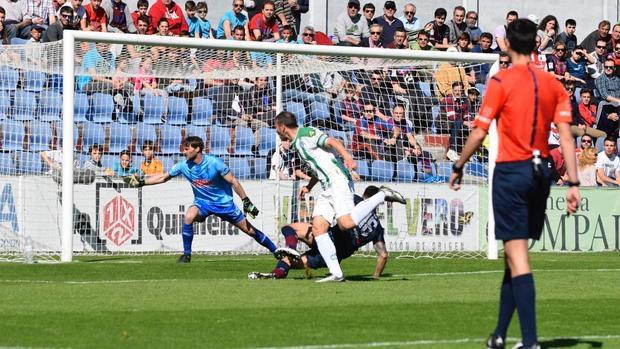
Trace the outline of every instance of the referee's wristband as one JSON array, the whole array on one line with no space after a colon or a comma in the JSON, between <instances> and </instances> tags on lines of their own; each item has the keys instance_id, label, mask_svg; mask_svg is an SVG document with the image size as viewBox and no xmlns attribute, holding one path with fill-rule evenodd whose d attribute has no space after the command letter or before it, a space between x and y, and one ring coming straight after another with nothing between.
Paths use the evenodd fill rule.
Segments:
<instances>
[{"instance_id":1,"label":"referee's wristband","mask_svg":"<svg viewBox=\"0 0 620 349\"><path fill-rule=\"evenodd\" d=\"M580 186L580 182L578 181L574 182L570 182L569 180L568 185L570 187L578 187Z\"/></svg>"},{"instance_id":2,"label":"referee's wristband","mask_svg":"<svg viewBox=\"0 0 620 349\"><path fill-rule=\"evenodd\" d=\"M452 171L455 173L462 173L463 169L463 166L457 166L456 161L452 166Z\"/></svg>"}]
</instances>

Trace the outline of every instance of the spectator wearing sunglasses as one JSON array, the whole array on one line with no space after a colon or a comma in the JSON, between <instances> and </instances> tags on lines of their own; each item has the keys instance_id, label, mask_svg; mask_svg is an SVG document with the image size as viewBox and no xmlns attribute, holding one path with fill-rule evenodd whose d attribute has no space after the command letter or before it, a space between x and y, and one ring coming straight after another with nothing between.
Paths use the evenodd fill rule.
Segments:
<instances>
[{"instance_id":1,"label":"spectator wearing sunglasses","mask_svg":"<svg viewBox=\"0 0 620 349\"><path fill-rule=\"evenodd\" d=\"M616 67L615 72L616 76L620 77L620 72L617 68L620 64L620 42L619 42L613 46L613 52L607 55L607 59L609 60L613 60L615 64Z\"/></svg>"},{"instance_id":2,"label":"spectator wearing sunglasses","mask_svg":"<svg viewBox=\"0 0 620 349\"><path fill-rule=\"evenodd\" d=\"M371 25L370 30L370 36L367 43L367 47L374 48L382 48L384 47L381 38L383 35L383 27L379 24L375 24L377 23ZM364 44L366 44L365 41Z\"/></svg>"},{"instance_id":3,"label":"spectator wearing sunglasses","mask_svg":"<svg viewBox=\"0 0 620 349\"><path fill-rule=\"evenodd\" d=\"M397 28L404 28L404 25L402 21L395 17L396 9L396 5L394 1L389 0L385 2L384 7L384 14L380 17L376 17L373 21L374 24L379 24L383 29L382 33L381 38L382 47L385 47L391 43L392 43L395 32Z\"/></svg>"},{"instance_id":4,"label":"spectator wearing sunglasses","mask_svg":"<svg viewBox=\"0 0 620 349\"><path fill-rule=\"evenodd\" d=\"M233 39L233 31L235 27L240 26L244 27L246 35L245 39L249 40L248 34L249 32L249 26L248 17L244 14L242 12L244 8L244 0L234 0L232 4L232 9L224 13L219 22L216 32L216 39L226 39L228 40Z\"/></svg>"},{"instance_id":5,"label":"spectator wearing sunglasses","mask_svg":"<svg viewBox=\"0 0 620 349\"><path fill-rule=\"evenodd\" d=\"M567 71L566 54L566 45L562 43L555 43L553 54L546 55L547 71L555 75L558 80L564 80Z\"/></svg>"},{"instance_id":6,"label":"spectator wearing sunglasses","mask_svg":"<svg viewBox=\"0 0 620 349\"><path fill-rule=\"evenodd\" d=\"M410 49L415 50L425 50L429 51L431 50L435 50L433 46L431 45L430 40L430 36L428 32L424 31L420 31L417 35L417 39L411 44L410 45Z\"/></svg>"},{"instance_id":7,"label":"spectator wearing sunglasses","mask_svg":"<svg viewBox=\"0 0 620 349\"><path fill-rule=\"evenodd\" d=\"M372 25L376 9L373 3L367 3L363 6L362 11L362 15L366 18L368 27Z\"/></svg>"},{"instance_id":8,"label":"spectator wearing sunglasses","mask_svg":"<svg viewBox=\"0 0 620 349\"><path fill-rule=\"evenodd\" d=\"M404 15L398 18L403 22L407 35L408 45L412 44L415 40L417 32L422 29L422 24L418 17L415 16L417 11L415 5L411 3L407 3L404 7L403 14Z\"/></svg>"},{"instance_id":9,"label":"spectator wearing sunglasses","mask_svg":"<svg viewBox=\"0 0 620 349\"><path fill-rule=\"evenodd\" d=\"M607 43L603 40L598 40L596 44L595 50L588 54L596 60L595 64L589 65L588 68L588 73L590 77L591 84L589 84L589 87L594 88L594 84L591 80L597 78L604 73L604 63L607 58L606 49L607 51Z\"/></svg>"},{"instance_id":10,"label":"spectator wearing sunglasses","mask_svg":"<svg viewBox=\"0 0 620 349\"><path fill-rule=\"evenodd\" d=\"M370 34L369 31L369 27L366 20L360 13L360 2L357 0L349 0L347 6L347 10L341 13L337 18L334 32L334 36L337 38L339 46L361 46L362 40L367 39Z\"/></svg>"},{"instance_id":11,"label":"spectator wearing sunglasses","mask_svg":"<svg viewBox=\"0 0 620 349\"><path fill-rule=\"evenodd\" d=\"M63 7L60 9L59 20L48 27L48 29L43 33L42 42L51 42L58 41L63 39L63 31L66 29L71 30L75 29L73 23L72 19L74 15L73 7Z\"/></svg>"},{"instance_id":12,"label":"spectator wearing sunglasses","mask_svg":"<svg viewBox=\"0 0 620 349\"><path fill-rule=\"evenodd\" d=\"M157 0L148 11L148 14L151 19L151 24L153 32L157 32L157 27L161 19L163 18L167 19L169 27L169 32L173 35L178 36L188 34L189 28L184 16L182 8L172 0Z\"/></svg>"}]
</instances>

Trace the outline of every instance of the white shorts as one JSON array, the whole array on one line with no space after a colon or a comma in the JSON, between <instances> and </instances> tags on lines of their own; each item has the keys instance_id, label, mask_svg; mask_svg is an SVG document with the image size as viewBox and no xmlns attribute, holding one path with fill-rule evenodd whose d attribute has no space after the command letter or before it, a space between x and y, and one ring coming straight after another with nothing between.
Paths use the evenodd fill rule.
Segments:
<instances>
[{"instance_id":1,"label":"white shorts","mask_svg":"<svg viewBox=\"0 0 620 349\"><path fill-rule=\"evenodd\" d=\"M351 213L352 208L355 206L354 201L354 191L353 182L335 182L320 194L316 200L312 217L322 216L332 226L336 224L336 219Z\"/></svg>"}]
</instances>

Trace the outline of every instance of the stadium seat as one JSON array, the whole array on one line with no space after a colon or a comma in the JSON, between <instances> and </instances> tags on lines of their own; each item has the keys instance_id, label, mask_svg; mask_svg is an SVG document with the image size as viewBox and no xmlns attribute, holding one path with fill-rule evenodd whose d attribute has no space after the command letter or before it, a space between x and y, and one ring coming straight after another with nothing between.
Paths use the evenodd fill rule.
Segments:
<instances>
[{"instance_id":1,"label":"stadium seat","mask_svg":"<svg viewBox=\"0 0 620 349\"><path fill-rule=\"evenodd\" d=\"M89 109L89 100L87 95L82 93L75 93L74 98L74 123L81 122L87 122L87 116Z\"/></svg>"},{"instance_id":2,"label":"stadium seat","mask_svg":"<svg viewBox=\"0 0 620 349\"><path fill-rule=\"evenodd\" d=\"M174 165L177 161L178 159L176 156L172 155L161 155L163 156L159 156L159 158L162 162L164 171L169 171Z\"/></svg>"},{"instance_id":3,"label":"stadium seat","mask_svg":"<svg viewBox=\"0 0 620 349\"><path fill-rule=\"evenodd\" d=\"M254 158L254 178L257 179L267 179L269 174L269 170L267 167L267 159L264 157L258 157Z\"/></svg>"},{"instance_id":4,"label":"stadium seat","mask_svg":"<svg viewBox=\"0 0 620 349\"><path fill-rule=\"evenodd\" d=\"M394 174L394 163L388 161L382 160L373 160L372 165L371 172L372 170L371 176L374 181L380 181L387 182L391 181Z\"/></svg>"},{"instance_id":5,"label":"stadium seat","mask_svg":"<svg viewBox=\"0 0 620 349\"><path fill-rule=\"evenodd\" d=\"M49 123L33 121L29 123L28 131L29 135L29 151L46 151L50 149L50 145L52 138L52 132L51 127Z\"/></svg>"},{"instance_id":6,"label":"stadium seat","mask_svg":"<svg viewBox=\"0 0 620 349\"><path fill-rule=\"evenodd\" d=\"M183 126L187 124L188 106L187 102L184 98L176 97L169 97L168 102L168 112L166 122L166 124L173 125Z\"/></svg>"},{"instance_id":7,"label":"stadium seat","mask_svg":"<svg viewBox=\"0 0 620 349\"><path fill-rule=\"evenodd\" d=\"M103 154L101 159L102 167L106 169L112 169L114 165L114 163L118 161L118 156L116 155L107 154Z\"/></svg>"},{"instance_id":8,"label":"stadium seat","mask_svg":"<svg viewBox=\"0 0 620 349\"><path fill-rule=\"evenodd\" d=\"M0 91L0 121L2 121L6 119L9 114L9 110L11 106L9 93L4 91Z\"/></svg>"},{"instance_id":9,"label":"stadium seat","mask_svg":"<svg viewBox=\"0 0 620 349\"><path fill-rule=\"evenodd\" d=\"M362 179L367 179L371 178L370 173L368 166L368 163L364 160L358 159L357 162L357 167L356 171L358 174Z\"/></svg>"},{"instance_id":10,"label":"stadium seat","mask_svg":"<svg viewBox=\"0 0 620 349\"><path fill-rule=\"evenodd\" d=\"M145 140L149 140L155 143L157 140L157 135L156 131L155 126L143 123L138 123L135 128L136 132L136 149L140 149Z\"/></svg>"},{"instance_id":11,"label":"stadium seat","mask_svg":"<svg viewBox=\"0 0 620 349\"><path fill-rule=\"evenodd\" d=\"M60 93L49 91L44 91L39 94L39 104L38 119L42 121L48 122L61 121L62 101L62 97Z\"/></svg>"},{"instance_id":12,"label":"stadium seat","mask_svg":"<svg viewBox=\"0 0 620 349\"><path fill-rule=\"evenodd\" d=\"M124 150L128 148L128 146L131 142L132 137L132 133L131 129L128 125L117 122L109 124L110 141L109 146L109 153L119 153Z\"/></svg>"},{"instance_id":13,"label":"stadium seat","mask_svg":"<svg viewBox=\"0 0 620 349\"><path fill-rule=\"evenodd\" d=\"M432 90L431 85L429 82L425 82L420 81L418 84L421 91L426 97L432 97Z\"/></svg>"},{"instance_id":14,"label":"stadium seat","mask_svg":"<svg viewBox=\"0 0 620 349\"><path fill-rule=\"evenodd\" d=\"M599 153L600 152L604 151L604 145L605 137L598 137L596 141L596 147Z\"/></svg>"},{"instance_id":15,"label":"stadium seat","mask_svg":"<svg viewBox=\"0 0 620 349\"><path fill-rule=\"evenodd\" d=\"M396 180L400 182L414 182L415 167L414 165L405 160L401 160L396 163L397 171L396 170L397 174Z\"/></svg>"},{"instance_id":16,"label":"stadium seat","mask_svg":"<svg viewBox=\"0 0 620 349\"><path fill-rule=\"evenodd\" d=\"M15 91L19 80L19 75L18 71L6 66L0 66L0 90L7 91Z\"/></svg>"},{"instance_id":17,"label":"stadium seat","mask_svg":"<svg viewBox=\"0 0 620 349\"><path fill-rule=\"evenodd\" d=\"M63 92L63 85L64 87L63 76L60 74L50 74L48 77L48 82L47 87L49 91L61 93Z\"/></svg>"},{"instance_id":18,"label":"stadium seat","mask_svg":"<svg viewBox=\"0 0 620 349\"><path fill-rule=\"evenodd\" d=\"M449 178L451 176L453 163L450 161L438 161L437 164L437 176L441 177L445 177Z\"/></svg>"},{"instance_id":19,"label":"stadium seat","mask_svg":"<svg viewBox=\"0 0 620 349\"><path fill-rule=\"evenodd\" d=\"M306 122L307 115L303 104L301 103L289 101L290 102L287 102L285 106L285 110L291 113L296 116L297 122L299 126L305 126Z\"/></svg>"},{"instance_id":20,"label":"stadium seat","mask_svg":"<svg viewBox=\"0 0 620 349\"><path fill-rule=\"evenodd\" d=\"M243 157L237 158L232 158L228 161L228 165L231 171L235 177L242 180L246 179L250 179L252 177L251 172L251 168L249 165L247 158Z\"/></svg>"},{"instance_id":21,"label":"stadium seat","mask_svg":"<svg viewBox=\"0 0 620 349\"><path fill-rule=\"evenodd\" d=\"M79 166L83 166L90 158L89 154L88 154L76 153L78 154L74 154L75 158L75 159L79 165Z\"/></svg>"},{"instance_id":22,"label":"stadium seat","mask_svg":"<svg viewBox=\"0 0 620 349\"><path fill-rule=\"evenodd\" d=\"M89 146L95 144L103 145L105 141L105 133L103 125L91 122L85 122L83 126L82 135L82 152L87 154Z\"/></svg>"},{"instance_id":23,"label":"stadium seat","mask_svg":"<svg viewBox=\"0 0 620 349\"><path fill-rule=\"evenodd\" d=\"M484 178L488 177L488 173L486 164L481 163L477 162L468 162L468 163L465 167L465 173L474 176L480 177L484 177Z\"/></svg>"},{"instance_id":24,"label":"stadium seat","mask_svg":"<svg viewBox=\"0 0 620 349\"><path fill-rule=\"evenodd\" d=\"M259 140L258 151L260 156L266 156L276 149L276 139L277 135L275 129L269 128L261 128L256 132L259 132Z\"/></svg>"},{"instance_id":25,"label":"stadium seat","mask_svg":"<svg viewBox=\"0 0 620 349\"><path fill-rule=\"evenodd\" d=\"M16 153L19 165L19 172L22 174L41 174L43 171L43 163L40 157L40 154L35 152L20 151Z\"/></svg>"},{"instance_id":26,"label":"stadium seat","mask_svg":"<svg viewBox=\"0 0 620 349\"><path fill-rule=\"evenodd\" d=\"M15 93L14 103L12 117L14 120L23 121L29 121L34 120L35 112L37 109L37 102L35 93L21 90L17 90Z\"/></svg>"},{"instance_id":27,"label":"stadium seat","mask_svg":"<svg viewBox=\"0 0 620 349\"><path fill-rule=\"evenodd\" d=\"M25 91L34 92L41 92L47 80L47 76L44 72L31 71L27 71L24 73L24 77L22 89Z\"/></svg>"},{"instance_id":28,"label":"stadium seat","mask_svg":"<svg viewBox=\"0 0 620 349\"><path fill-rule=\"evenodd\" d=\"M114 110L115 103L111 94L99 93L95 93L91 96L90 111L90 121L98 123L112 123L112 114Z\"/></svg>"},{"instance_id":29,"label":"stadium seat","mask_svg":"<svg viewBox=\"0 0 620 349\"><path fill-rule=\"evenodd\" d=\"M226 128L218 126L210 126L210 149L209 153L215 155L228 155L228 149L227 149L230 144L230 135L229 128Z\"/></svg>"},{"instance_id":30,"label":"stadium seat","mask_svg":"<svg viewBox=\"0 0 620 349\"><path fill-rule=\"evenodd\" d=\"M235 149L234 151L235 155L252 155L252 147L254 144L254 136L252 131L250 128L237 126L235 129Z\"/></svg>"},{"instance_id":31,"label":"stadium seat","mask_svg":"<svg viewBox=\"0 0 620 349\"><path fill-rule=\"evenodd\" d=\"M143 107L144 114L143 118L143 122L149 124L161 124L164 111L164 101L163 97L159 96L149 95L145 95L143 99L144 104Z\"/></svg>"},{"instance_id":32,"label":"stadium seat","mask_svg":"<svg viewBox=\"0 0 620 349\"><path fill-rule=\"evenodd\" d=\"M204 140L206 140L206 128L204 127L192 125L187 125L185 128L185 137L192 136L197 136Z\"/></svg>"},{"instance_id":33,"label":"stadium seat","mask_svg":"<svg viewBox=\"0 0 620 349\"><path fill-rule=\"evenodd\" d=\"M194 97L192 103L192 113L191 124L198 126L211 126L211 117L213 113L213 105L211 100L206 98L200 97Z\"/></svg>"},{"instance_id":34,"label":"stadium seat","mask_svg":"<svg viewBox=\"0 0 620 349\"><path fill-rule=\"evenodd\" d=\"M345 148L349 149L350 139L349 135L347 132L330 129L328 132L328 136L330 137L339 139L343 141Z\"/></svg>"},{"instance_id":35,"label":"stadium seat","mask_svg":"<svg viewBox=\"0 0 620 349\"><path fill-rule=\"evenodd\" d=\"M57 136L56 141L57 139L57 146L59 150L62 147L64 130L62 123L63 122L54 122L56 123L51 123L55 125L56 134ZM79 131L78 127L74 127L73 130L73 138L74 150L79 140Z\"/></svg>"},{"instance_id":36,"label":"stadium seat","mask_svg":"<svg viewBox=\"0 0 620 349\"><path fill-rule=\"evenodd\" d=\"M1 152L0 155L0 174L5 175L15 175L16 173L16 169L14 159L14 153L12 152Z\"/></svg>"},{"instance_id":37,"label":"stadium seat","mask_svg":"<svg viewBox=\"0 0 620 349\"><path fill-rule=\"evenodd\" d=\"M329 106L326 104L321 102L315 101L310 104L310 115L311 121L322 120L329 120L330 118L330 113Z\"/></svg>"},{"instance_id":38,"label":"stadium seat","mask_svg":"<svg viewBox=\"0 0 620 349\"><path fill-rule=\"evenodd\" d=\"M121 123L128 124L134 124L138 122L140 118L139 114L140 106L140 101L139 96L132 96L131 100L132 108L131 112L123 111L117 114L116 121Z\"/></svg>"},{"instance_id":39,"label":"stadium seat","mask_svg":"<svg viewBox=\"0 0 620 349\"><path fill-rule=\"evenodd\" d=\"M172 125L162 125L159 127L160 133L160 153L165 155L174 154L180 154L180 145L182 140L181 127Z\"/></svg>"},{"instance_id":40,"label":"stadium seat","mask_svg":"<svg viewBox=\"0 0 620 349\"><path fill-rule=\"evenodd\" d=\"M20 121L7 120L2 124L3 140L3 146L2 148L4 151L21 150L23 149L24 135L25 135L24 124Z\"/></svg>"}]
</instances>

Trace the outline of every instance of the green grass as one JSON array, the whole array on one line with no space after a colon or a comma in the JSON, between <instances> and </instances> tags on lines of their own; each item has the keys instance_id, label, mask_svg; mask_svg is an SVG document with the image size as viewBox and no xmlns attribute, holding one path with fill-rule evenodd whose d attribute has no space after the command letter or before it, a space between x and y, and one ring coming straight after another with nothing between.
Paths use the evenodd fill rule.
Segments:
<instances>
[{"instance_id":1,"label":"green grass","mask_svg":"<svg viewBox=\"0 0 620 349\"><path fill-rule=\"evenodd\" d=\"M388 275L380 280L373 280L374 258L352 258L342 263L349 280L343 284L317 284L304 278L304 271L292 271L288 280L246 280L249 271L270 271L274 263L268 256L242 256L234 257L195 256L190 265L177 265L174 256L123 257L80 257L76 263L49 265L0 263L0 347L95 348L233 348L312 346L319 348L362 348L366 347L383 348L483 348L481 341L494 328L497 311L498 290L503 268L501 261L467 260L391 259L386 269ZM534 254L532 258L537 288L538 331L546 348L620 348L620 256L616 253L594 254ZM515 315L509 334L513 343L519 337L518 320ZM316 271L315 276L322 276L324 271Z\"/></svg>"}]
</instances>

